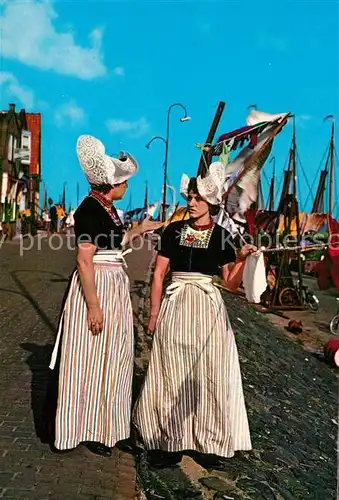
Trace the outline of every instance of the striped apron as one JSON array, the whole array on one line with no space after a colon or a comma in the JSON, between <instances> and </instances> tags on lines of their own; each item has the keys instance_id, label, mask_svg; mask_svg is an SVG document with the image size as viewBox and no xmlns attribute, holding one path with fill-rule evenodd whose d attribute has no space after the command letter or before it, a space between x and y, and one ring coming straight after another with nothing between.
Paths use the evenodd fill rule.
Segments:
<instances>
[{"instance_id":1,"label":"striped apron","mask_svg":"<svg viewBox=\"0 0 339 500\"><path fill-rule=\"evenodd\" d=\"M248 422L243 393L240 368L236 344L224 302L219 291L212 283L212 277L196 273L173 273L172 282L167 289L162 303L154 336L150 362L142 390L134 408L133 421L141 436L146 449L172 452L190 450L231 458L236 450L248 450L252 449Z\"/></svg>"},{"instance_id":2,"label":"striped apron","mask_svg":"<svg viewBox=\"0 0 339 500\"><path fill-rule=\"evenodd\" d=\"M87 309L78 273L74 272L60 322L56 343L53 351L50 368L54 370L59 348L61 348L59 375L58 399L55 426L55 447L61 450L75 448L80 442L91 441L99 442L109 447L113 447L115 443L130 436L130 415L134 352L133 319L128 277L123 268L124 260L122 251L99 251L94 257L96 289L104 317L103 331L96 337L90 332L87 323Z\"/></svg>"}]
</instances>

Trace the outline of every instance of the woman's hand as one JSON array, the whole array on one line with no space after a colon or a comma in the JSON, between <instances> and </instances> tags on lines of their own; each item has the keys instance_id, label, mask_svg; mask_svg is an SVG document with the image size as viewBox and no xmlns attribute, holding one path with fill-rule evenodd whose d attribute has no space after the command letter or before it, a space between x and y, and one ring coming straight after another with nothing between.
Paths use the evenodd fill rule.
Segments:
<instances>
[{"instance_id":1,"label":"woman's hand","mask_svg":"<svg viewBox=\"0 0 339 500\"><path fill-rule=\"evenodd\" d=\"M240 248L237 253L237 259L241 261L246 260L247 257L258 250L256 246L247 244Z\"/></svg>"},{"instance_id":2,"label":"woman's hand","mask_svg":"<svg viewBox=\"0 0 339 500\"><path fill-rule=\"evenodd\" d=\"M140 234L145 234L145 233L154 231L162 227L165 224L162 222L152 221L151 222L150 217L146 217L141 223L138 227Z\"/></svg>"},{"instance_id":3,"label":"woman's hand","mask_svg":"<svg viewBox=\"0 0 339 500\"><path fill-rule=\"evenodd\" d=\"M158 316L158 314L151 314L149 319L148 326L148 333L149 333L153 334L155 330Z\"/></svg>"},{"instance_id":4,"label":"woman's hand","mask_svg":"<svg viewBox=\"0 0 339 500\"><path fill-rule=\"evenodd\" d=\"M103 328L103 314L102 310L99 305L97 306L90 306L88 307L87 316L88 327L90 331L91 331L94 336L98 335L102 332Z\"/></svg>"}]
</instances>

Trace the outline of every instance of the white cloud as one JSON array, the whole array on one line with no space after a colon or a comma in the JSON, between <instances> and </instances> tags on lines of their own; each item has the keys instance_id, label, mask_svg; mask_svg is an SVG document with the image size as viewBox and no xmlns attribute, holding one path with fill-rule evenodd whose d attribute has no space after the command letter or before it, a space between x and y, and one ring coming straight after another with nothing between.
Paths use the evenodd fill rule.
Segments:
<instances>
[{"instance_id":1,"label":"white cloud","mask_svg":"<svg viewBox=\"0 0 339 500\"><path fill-rule=\"evenodd\" d=\"M18 100L27 111L31 110L35 103L35 97L33 91L24 86L19 83L17 79L12 73L8 72L0 72L0 85L2 90L2 94L6 94L7 100L13 101Z\"/></svg>"},{"instance_id":2,"label":"white cloud","mask_svg":"<svg viewBox=\"0 0 339 500\"><path fill-rule=\"evenodd\" d=\"M69 102L64 104L59 107L56 111L55 116L56 124L59 126L70 123L73 126L79 124L83 122L85 117L85 113L83 109L77 105L73 100Z\"/></svg>"},{"instance_id":3,"label":"white cloud","mask_svg":"<svg viewBox=\"0 0 339 500\"><path fill-rule=\"evenodd\" d=\"M135 138L140 137L146 134L149 130L150 126L145 117L143 117L138 120L134 121L128 121L121 119L111 119L107 120L106 124L108 129L110 133L114 134L115 133L126 133L130 136Z\"/></svg>"},{"instance_id":4,"label":"white cloud","mask_svg":"<svg viewBox=\"0 0 339 500\"><path fill-rule=\"evenodd\" d=\"M105 75L107 71L103 61L102 50L102 29L96 28L89 34L90 44L87 48L76 43L71 30L65 31L58 31L54 24L58 16L50 1L39 2L35 0L12 0L4 3L5 7L1 23L2 28L1 39L2 57L18 61L29 66L58 73L77 77L84 80L88 80ZM23 32L24 25L24 38L17 35Z\"/></svg>"},{"instance_id":5,"label":"white cloud","mask_svg":"<svg viewBox=\"0 0 339 500\"><path fill-rule=\"evenodd\" d=\"M113 72L115 76L124 76L125 74L125 69L122 67L118 67L114 68Z\"/></svg>"},{"instance_id":6,"label":"white cloud","mask_svg":"<svg viewBox=\"0 0 339 500\"><path fill-rule=\"evenodd\" d=\"M306 114L302 114L300 115L295 115L295 121L296 127L303 129L304 128L308 125L307 124L312 118L310 115ZM289 125L292 126L293 124L293 119L290 119L289 121Z\"/></svg>"},{"instance_id":7,"label":"white cloud","mask_svg":"<svg viewBox=\"0 0 339 500\"><path fill-rule=\"evenodd\" d=\"M303 115L296 115L296 121L303 121L303 122L311 120L312 117L310 115L306 114L301 114Z\"/></svg>"},{"instance_id":8,"label":"white cloud","mask_svg":"<svg viewBox=\"0 0 339 500\"><path fill-rule=\"evenodd\" d=\"M305 128L307 127L307 123L313 118L309 115L305 114L306 115L296 115L296 125L300 128Z\"/></svg>"}]
</instances>

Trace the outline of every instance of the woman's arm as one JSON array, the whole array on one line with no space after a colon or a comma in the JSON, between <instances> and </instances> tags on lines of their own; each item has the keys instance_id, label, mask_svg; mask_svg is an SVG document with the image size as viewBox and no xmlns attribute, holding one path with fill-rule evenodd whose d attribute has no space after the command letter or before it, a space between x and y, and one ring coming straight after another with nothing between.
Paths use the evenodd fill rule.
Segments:
<instances>
[{"instance_id":1,"label":"woman's arm","mask_svg":"<svg viewBox=\"0 0 339 500\"><path fill-rule=\"evenodd\" d=\"M84 244L79 244L77 256L77 267L82 288L88 312L88 317L87 317L89 329L91 330L94 335L101 333L103 326L103 315L97 294L95 283L95 274L93 261L93 257L96 251L95 245L88 243L82 243Z\"/></svg>"},{"instance_id":2,"label":"woman's arm","mask_svg":"<svg viewBox=\"0 0 339 500\"><path fill-rule=\"evenodd\" d=\"M154 331L159 313L160 309L162 293L164 279L169 265L169 259L163 256L159 255L157 257L154 273L151 290L151 305L149 322L148 326L148 330L151 334Z\"/></svg>"},{"instance_id":3,"label":"woman's arm","mask_svg":"<svg viewBox=\"0 0 339 500\"><path fill-rule=\"evenodd\" d=\"M137 228L130 229L124 233L123 239L121 244L123 248L125 248L133 242L136 238L141 237L142 234L140 230L140 226L135 227Z\"/></svg>"},{"instance_id":4,"label":"woman's arm","mask_svg":"<svg viewBox=\"0 0 339 500\"><path fill-rule=\"evenodd\" d=\"M231 291L236 291L240 285L242 278L245 265L245 260L237 260L233 263L225 264L222 268L222 276L226 287Z\"/></svg>"},{"instance_id":5,"label":"woman's arm","mask_svg":"<svg viewBox=\"0 0 339 500\"><path fill-rule=\"evenodd\" d=\"M162 227L163 226L163 222L150 221L149 217L147 217L136 227L125 232L122 243L122 247L124 248L132 243L136 238L141 237L145 233L153 231Z\"/></svg>"},{"instance_id":6,"label":"woman's arm","mask_svg":"<svg viewBox=\"0 0 339 500\"><path fill-rule=\"evenodd\" d=\"M83 291L87 307L94 306L99 306L99 301L97 295L95 284L95 275L94 270L93 257L96 251L96 247L90 243L84 243L79 245L77 255L77 267Z\"/></svg>"},{"instance_id":7,"label":"woman's arm","mask_svg":"<svg viewBox=\"0 0 339 500\"><path fill-rule=\"evenodd\" d=\"M257 250L256 246L250 245L245 245L238 250L236 261L232 263L225 264L222 268L222 276L226 287L231 291L236 291L240 285L243 276L243 272L245 267L245 263L248 256Z\"/></svg>"}]
</instances>

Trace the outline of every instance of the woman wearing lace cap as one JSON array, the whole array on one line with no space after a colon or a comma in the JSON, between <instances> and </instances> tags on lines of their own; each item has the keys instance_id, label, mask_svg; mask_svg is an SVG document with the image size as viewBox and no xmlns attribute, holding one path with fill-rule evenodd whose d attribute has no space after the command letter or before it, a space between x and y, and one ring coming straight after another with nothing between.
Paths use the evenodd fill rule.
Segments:
<instances>
[{"instance_id":1,"label":"woman wearing lace cap","mask_svg":"<svg viewBox=\"0 0 339 500\"><path fill-rule=\"evenodd\" d=\"M58 391L57 404L54 410L55 428L52 429L55 449L65 450L74 448L85 442L91 451L106 456L111 455L111 449L118 442L128 439L130 434L131 395L134 345L132 308L129 292L129 281L124 269L124 249L136 238L145 233L160 228L161 224L145 220L136 228L123 235L123 225L112 202L122 199L126 192L128 179L138 172L138 163L129 153L116 158L106 155L104 145L97 139L89 135L78 138L77 153L80 164L91 187L91 192L83 201L74 214L77 249L77 267L72 276L59 327L50 367L58 380Z\"/></svg>"},{"instance_id":2,"label":"woman wearing lace cap","mask_svg":"<svg viewBox=\"0 0 339 500\"><path fill-rule=\"evenodd\" d=\"M225 305L219 290L213 285L212 276L221 273L227 288L236 290L241 281L246 259L256 248L248 244L237 251L231 236L225 229L213 222L210 210L221 203L225 181L225 169L218 161L211 165L207 177L189 178L184 174L181 183L181 192L187 201L190 219L172 223L165 230L160 241L152 286L149 332L154 333L152 352L145 381L133 413L133 421L151 464L156 467L176 466L185 451L206 466L218 467L224 458L232 457L236 450L251 450L251 442L242 384L237 348ZM161 300L164 277L168 269L172 272L172 281L165 291L165 298Z\"/></svg>"}]
</instances>

